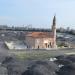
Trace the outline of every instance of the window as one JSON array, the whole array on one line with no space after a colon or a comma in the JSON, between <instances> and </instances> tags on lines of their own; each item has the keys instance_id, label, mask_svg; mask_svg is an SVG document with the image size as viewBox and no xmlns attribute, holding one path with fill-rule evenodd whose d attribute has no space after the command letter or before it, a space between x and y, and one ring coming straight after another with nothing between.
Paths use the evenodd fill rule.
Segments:
<instances>
[{"instance_id":1,"label":"window","mask_svg":"<svg viewBox=\"0 0 75 75\"><path fill-rule=\"evenodd\" d=\"M38 44L38 48L39 50L39 46Z\"/></svg>"},{"instance_id":2,"label":"window","mask_svg":"<svg viewBox=\"0 0 75 75\"><path fill-rule=\"evenodd\" d=\"M47 47L47 43L45 43L46 49Z\"/></svg>"},{"instance_id":3,"label":"window","mask_svg":"<svg viewBox=\"0 0 75 75\"><path fill-rule=\"evenodd\" d=\"M50 45L51 47L51 43L50 41Z\"/></svg>"}]
</instances>

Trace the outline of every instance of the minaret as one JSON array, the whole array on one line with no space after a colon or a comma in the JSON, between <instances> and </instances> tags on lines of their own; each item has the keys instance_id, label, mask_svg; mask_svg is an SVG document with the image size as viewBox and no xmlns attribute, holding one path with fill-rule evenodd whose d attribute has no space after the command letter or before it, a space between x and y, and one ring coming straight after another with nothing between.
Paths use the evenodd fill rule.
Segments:
<instances>
[{"instance_id":1,"label":"minaret","mask_svg":"<svg viewBox=\"0 0 75 75\"><path fill-rule=\"evenodd\" d=\"M54 16L53 19L52 29L53 37L53 48L56 48L56 16Z\"/></svg>"}]
</instances>

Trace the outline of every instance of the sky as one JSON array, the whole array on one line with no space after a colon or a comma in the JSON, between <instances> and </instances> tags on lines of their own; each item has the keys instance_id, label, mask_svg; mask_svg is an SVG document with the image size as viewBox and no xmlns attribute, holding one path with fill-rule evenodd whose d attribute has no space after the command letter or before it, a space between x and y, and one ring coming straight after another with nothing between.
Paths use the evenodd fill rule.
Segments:
<instances>
[{"instance_id":1,"label":"sky","mask_svg":"<svg viewBox=\"0 0 75 75\"><path fill-rule=\"evenodd\" d=\"M65 27L69 27L75 29L75 0L0 0L0 25L5 25L14 26L12 25L17 26L23 26L32 25L32 27L41 28L47 28L51 27L52 23L53 16L56 14L56 22L57 28L62 27L67 28Z\"/></svg>"}]
</instances>

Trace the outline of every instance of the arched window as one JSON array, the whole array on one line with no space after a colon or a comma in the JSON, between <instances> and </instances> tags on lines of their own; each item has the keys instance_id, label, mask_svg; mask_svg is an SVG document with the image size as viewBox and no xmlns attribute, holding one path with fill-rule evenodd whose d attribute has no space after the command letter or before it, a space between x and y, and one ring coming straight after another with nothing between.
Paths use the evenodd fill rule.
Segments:
<instances>
[{"instance_id":1,"label":"arched window","mask_svg":"<svg viewBox=\"0 0 75 75\"><path fill-rule=\"evenodd\" d=\"M50 46L51 45L48 45L48 49Z\"/></svg>"},{"instance_id":2,"label":"arched window","mask_svg":"<svg viewBox=\"0 0 75 75\"><path fill-rule=\"evenodd\" d=\"M38 44L38 48L39 50L39 46Z\"/></svg>"},{"instance_id":3,"label":"arched window","mask_svg":"<svg viewBox=\"0 0 75 75\"><path fill-rule=\"evenodd\" d=\"M47 43L45 43L46 49L47 47Z\"/></svg>"},{"instance_id":4,"label":"arched window","mask_svg":"<svg viewBox=\"0 0 75 75\"><path fill-rule=\"evenodd\" d=\"M50 41L50 45L51 47L51 43Z\"/></svg>"},{"instance_id":5,"label":"arched window","mask_svg":"<svg viewBox=\"0 0 75 75\"><path fill-rule=\"evenodd\" d=\"M50 47L52 47L52 43L51 42L49 43Z\"/></svg>"}]
</instances>

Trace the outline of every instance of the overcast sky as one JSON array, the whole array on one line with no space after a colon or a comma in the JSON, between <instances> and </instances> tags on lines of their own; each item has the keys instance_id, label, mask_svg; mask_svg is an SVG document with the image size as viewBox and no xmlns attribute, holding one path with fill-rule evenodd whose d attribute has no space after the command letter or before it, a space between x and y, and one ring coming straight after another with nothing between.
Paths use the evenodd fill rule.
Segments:
<instances>
[{"instance_id":1,"label":"overcast sky","mask_svg":"<svg viewBox=\"0 0 75 75\"><path fill-rule=\"evenodd\" d=\"M75 0L0 0L0 24L4 25L2 24L13 25L18 26L22 25L22 26L24 25L25 26L29 24L32 24L33 27L49 28L52 24L52 20L55 13L56 14L57 22L57 27L65 27L63 28L68 27L75 28Z\"/></svg>"}]
</instances>

